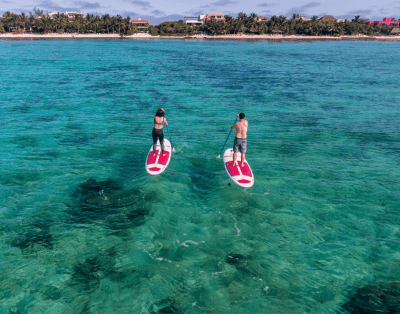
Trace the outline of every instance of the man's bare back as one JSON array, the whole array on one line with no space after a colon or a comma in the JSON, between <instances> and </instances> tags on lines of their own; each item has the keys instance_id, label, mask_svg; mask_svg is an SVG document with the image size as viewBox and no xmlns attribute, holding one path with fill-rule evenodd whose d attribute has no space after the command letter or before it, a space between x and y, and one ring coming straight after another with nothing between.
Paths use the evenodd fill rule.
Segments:
<instances>
[{"instance_id":1,"label":"man's bare back","mask_svg":"<svg viewBox=\"0 0 400 314\"><path fill-rule=\"evenodd\" d=\"M248 121L244 119L241 119L240 121L236 123L231 127L232 129L235 128L236 132L236 138L243 139L247 139Z\"/></svg>"}]
</instances>

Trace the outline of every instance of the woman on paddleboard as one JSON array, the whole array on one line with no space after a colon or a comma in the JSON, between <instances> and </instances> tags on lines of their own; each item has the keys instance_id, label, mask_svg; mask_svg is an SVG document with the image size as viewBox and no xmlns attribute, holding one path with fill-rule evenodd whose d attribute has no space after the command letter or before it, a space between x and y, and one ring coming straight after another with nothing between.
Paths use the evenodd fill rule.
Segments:
<instances>
[{"instance_id":1,"label":"woman on paddleboard","mask_svg":"<svg viewBox=\"0 0 400 314\"><path fill-rule=\"evenodd\" d=\"M157 141L157 139L159 139L163 157L164 155L164 140L163 127L164 125L168 125L167 121L168 120L164 117L165 113L163 108L159 108L156 113L154 117L154 127L152 132L153 144L153 155L156 151Z\"/></svg>"}]
</instances>

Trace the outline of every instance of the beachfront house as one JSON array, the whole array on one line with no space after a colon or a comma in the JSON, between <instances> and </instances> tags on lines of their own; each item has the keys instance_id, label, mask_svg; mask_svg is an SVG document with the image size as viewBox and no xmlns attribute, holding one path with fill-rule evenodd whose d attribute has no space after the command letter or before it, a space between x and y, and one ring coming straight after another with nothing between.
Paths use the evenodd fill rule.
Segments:
<instances>
[{"instance_id":1,"label":"beachfront house","mask_svg":"<svg viewBox=\"0 0 400 314\"><path fill-rule=\"evenodd\" d=\"M85 19L86 18L83 14L82 12L70 11L66 11L65 15L67 16L69 21L72 21L76 19L74 18L81 17Z\"/></svg>"},{"instance_id":2,"label":"beachfront house","mask_svg":"<svg viewBox=\"0 0 400 314\"><path fill-rule=\"evenodd\" d=\"M194 26L197 25L202 25L206 23L204 22L211 21L220 21L225 22L225 18L224 14L220 13L213 13L211 14L200 15L197 17L185 17L184 23L188 25Z\"/></svg>"},{"instance_id":3,"label":"beachfront house","mask_svg":"<svg viewBox=\"0 0 400 314\"><path fill-rule=\"evenodd\" d=\"M189 26L203 25L205 20L205 15L200 15L197 17L184 17L184 24L191 25Z\"/></svg>"},{"instance_id":4,"label":"beachfront house","mask_svg":"<svg viewBox=\"0 0 400 314\"><path fill-rule=\"evenodd\" d=\"M378 26L385 25L394 27L395 26L399 26L400 22L400 21L395 21L390 17L386 17L382 20L384 21L370 21L369 24L372 25L380 25Z\"/></svg>"},{"instance_id":5,"label":"beachfront house","mask_svg":"<svg viewBox=\"0 0 400 314\"><path fill-rule=\"evenodd\" d=\"M149 21L147 20L143 20L140 18L136 19L138 20L131 20L131 23L135 25L139 30L143 32L144 31L146 32L148 29L149 25Z\"/></svg>"},{"instance_id":6,"label":"beachfront house","mask_svg":"<svg viewBox=\"0 0 400 314\"><path fill-rule=\"evenodd\" d=\"M47 14L47 15L50 19L54 20L57 16L58 14L62 15L66 15L69 21L72 21L76 19L76 17L81 17L84 19L86 19L82 12L70 11L66 11L65 13L61 13L56 11L54 11Z\"/></svg>"},{"instance_id":7,"label":"beachfront house","mask_svg":"<svg viewBox=\"0 0 400 314\"><path fill-rule=\"evenodd\" d=\"M212 20L216 21L220 21L225 22L225 19L224 14L220 13L211 13L213 14L209 14L205 15L205 21L212 21Z\"/></svg>"},{"instance_id":8,"label":"beachfront house","mask_svg":"<svg viewBox=\"0 0 400 314\"><path fill-rule=\"evenodd\" d=\"M341 23L346 21L346 19L337 19L335 18L331 15L327 15L323 16L320 20L327 21L335 22L337 23Z\"/></svg>"},{"instance_id":9,"label":"beachfront house","mask_svg":"<svg viewBox=\"0 0 400 314\"><path fill-rule=\"evenodd\" d=\"M49 13L48 12L48 17L53 20L57 15L58 14L60 13L56 11L54 11Z\"/></svg>"}]
</instances>

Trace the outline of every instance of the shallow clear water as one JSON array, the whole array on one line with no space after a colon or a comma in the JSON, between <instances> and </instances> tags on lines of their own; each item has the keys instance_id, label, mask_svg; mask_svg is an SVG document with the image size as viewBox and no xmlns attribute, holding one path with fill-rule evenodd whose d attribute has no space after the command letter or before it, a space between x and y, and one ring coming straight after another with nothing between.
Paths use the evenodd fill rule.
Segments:
<instances>
[{"instance_id":1,"label":"shallow clear water","mask_svg":"<svg viewBox=\"0 0 400 314\"><path fill-rule=\"evenodd\" d=\"M371 42L288 42L128 41L90 40L70 41L0 41L0 69L1 85L0 108L0 162L0 313L335 313L360 288L376 282L389 282L400 279L400 216L399 212L400 170L400 98L398 90L400 67L399 43ZM238 112L245 112L249 122L248 159L255 176L255 187L245 190L229 183L222 161L217 157ZM148 176L143 165L151 143L152 117L159 106L166 109L173 143L177 149L167 170L158 177Z\"/></svg>"}]
</instances>

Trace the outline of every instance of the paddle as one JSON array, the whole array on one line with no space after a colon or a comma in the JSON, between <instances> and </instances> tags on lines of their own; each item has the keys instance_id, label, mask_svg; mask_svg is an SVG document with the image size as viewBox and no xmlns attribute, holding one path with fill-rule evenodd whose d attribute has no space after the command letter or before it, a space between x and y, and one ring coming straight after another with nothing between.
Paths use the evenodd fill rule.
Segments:
<instances>
[{"instance_id":1,"label":"paddle","mask_svg":"<svg viewBox=\"0 0 400 314\"><path fill-rule=\"evenodd\" d=\"M169 129L167 124L166 126L168 133L168 134L172 148L172 152L176 152L176 150L173 146L172 140L170 134Z\"/></svg>"},{"instance_id":2,"label":"paddle","mask_svg":"<svg viewBox=\"0 0 400 314\"><path fill-rule=\"evenodd\" d=\"M225 142L222 148L220 154L216 157L219 159L222 157L220 156L223 151L224 148L228 140L233 129L231 129ZM235 124L238 118L236 117L235 121L234 122Z\"/></svg>"}]
</instances>

